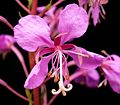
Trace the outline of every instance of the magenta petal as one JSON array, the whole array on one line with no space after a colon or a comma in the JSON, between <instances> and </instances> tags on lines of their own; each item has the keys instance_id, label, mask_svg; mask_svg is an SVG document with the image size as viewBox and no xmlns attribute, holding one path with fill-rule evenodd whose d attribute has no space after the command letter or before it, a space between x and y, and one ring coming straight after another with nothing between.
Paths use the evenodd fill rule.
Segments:
<instances>
[{"instance_id":1,"label":"magenta petal","mask_svg":"<svg viewBox=\"0 0 120 105\"><path fill-rule=\"evenodd\" d=\"M113 80L109 81L109 83L114 92L118 93L119 95L120 93L120 82L112 81ZM119 79L119 81L120 81L120 80Z\"/></svg>"},{"instance_id":2,"label":"magenta petal","mask_svg":"<svg viewBox=\"0 0 120 105\"><path fill-rule=\"evenodd\" d=\"M86 84L87 86L92 88L93 87L97 87L99 82L99 75L97 71L95 70L89 70L87 73L86 80Z\"/></svg>"},{"instance_id":3,"label":"magenta petal","mask_svg":"<svg viewBox=\"0 0 120 105\"><path fill-rule=\"evenodd\" d=\"M107 73L111 71L117 74L120 74L120 57L116 55L110 55L112 56L108 56L108 58L106 58L106 59L103 63L103 65L106 65L102 67L108 70L105 72ZM111 74L111 73L110 72L110 74Z\"/></svg>"},{"instance_id":4,"label":"magenta petal","mask_svg":"<svg viewBox=\"0 0 120 105\"><path fill-rule=\"evenodd\" d=\"M81 7L82 6L87 5L87 3L90 1L88 0L78 0Z\"/></svg>"},{"instance_id":5,"label":"magenta petal","mask_svg":"<svg viewBox=\"0 0 120 105\"><path fill-rule=\"evenodd\" d=\"M26 16L22 18L19 20L19 24L14 27L14 36L16 40L19 45L20 46L25 50L30 51L34 51L39 47L44 46L42 47L46 46L50 46L54 44L53 43L51 39L50 38L50 29L45 21L40 17L36 15L30 15Z\"/></svg>"},{"instance_id":6,"label":"magenta petal","mask_svg":"<svg viewBox=\"0 0 120 105\"><path fill-rule=\"evenodd\" d=\"M60 43L64 43L64 42L72 40L73 38L77 38L82 36L86 31L88 26L88 16L86 11L81 7L80 7L76 4L70 4L66 6L64 10L60 13L59 20L58 31L61 33L69 33L66 35L62 36L62 42Z\"/></svg>"},{"instance_id":7,"label":"magenta petal","mask_svg":"<svg viewBox=\"0 0 120 105\"><path fill-rule=\"evenodd\" d=\"M82 68L82 69L79 70L78 68L77 72L83 71L84 73L84 74L77 78L75 80L76 83L82 83L83 85L83 83L87 85L87 86L92 88L97 87L97 86L99 82L99 75L97 71L95 69L91 70L87 70Z\"/></svg>"},{"instance_id":8,"label":"magenta petal","mask_svg":"<svg viewBox=\"0 0 120 105\"><path fill-rule=\"evenodd\" d=\"M96 26L97 22L98 24L99 18L100 9L99 6L99 2L96 2L95 7L92 7L92 15L94 26Z\"/></svg>"},{"instance_id":9,"label":"magenta petal","mask_svg":"<svg viewBox=\"0 0 120 105\"><path fill-rule=\"evenodd\" d=\"M114 92L116 92L120 94L120 74L119 74L115 72L113 71L115 70L112 70L108 69L110 70L103 68L103 70L106 76L106 78L109 82L110 85Z\"/></svg>"},{"instance_id":10,"label":"magenta petal","mask_svg":"<svg viewBox=\"0 0 120 105\"><path fill-rule=\"evenodd\" d=\"M48 64L53 55L54 54L47 56L48 57L44 57L40 60L41 61L37 63L32 70L27 79L24 86L25 88L32 89L37 87L41 85L47 75L48 71Z\"/></svg>"},{"instance_id":11,"label":"magenta petal","mask_svg":"<svg viewBox=\"0 0 120 105\"><path fill-rule=\"evenodd\" d=\"M117 55L110 55L112 56L108 56L108 58L104 61L102 66L101 66L106 78L109 82L110 85L113 90L114 91L120 94L120 62L119 64L120 60L120 56L119 58Z\"/></svg>"},{"instance_id":12,"label":"magenta petal","mask_svg":"<svg viewBox=\"0 0 120 105\"><path fill-rule=\"evenodd\" d=\"M86 51L84 49L83 54L88 54L89 55L88 59L87 57L82 57L82 63L81 68L87 69L90 70L88 69L92 70L90 69L95 69L102 64L102 63L105 58L102 56L98 54L92 52Z\"/></svg>"}]
</instances>

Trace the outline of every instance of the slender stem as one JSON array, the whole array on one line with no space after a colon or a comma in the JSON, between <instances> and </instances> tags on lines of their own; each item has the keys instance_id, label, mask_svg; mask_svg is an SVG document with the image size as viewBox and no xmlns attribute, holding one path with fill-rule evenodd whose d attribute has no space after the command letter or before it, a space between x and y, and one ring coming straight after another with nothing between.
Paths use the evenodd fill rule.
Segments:
<instances>
[{"instance_id":1,"label":"slender stem","mask_svg":"<svg viewBox=\"0 0 120 105\"><path fill-rule=\"evenodd\" d=\"M58 5L64 1L65 0L59 0L51 6L50 9L57 6Z\"/></svg>"},{"instance_id":2,"label":"slender stem","mask_svg":"<svg viewBox=\"0 0 120 105\"><path fill-rule=\"evenodd\" d=\"M13 30L13 26L6 20L8 19L6 19L2 16L0 16L0 21L6 24L9 28Z\"/></svg>"},{"instance_id":3,"label":"slender stem","mask_svg":"<svg viewBox=\"0 0 120 105\"><path fill-rule=\"evenodd\" d=\"M59 94L55 95L54 95L50 100L47 105L51 105L55 99L56 99Z\"/></svg>"},{"instance_id":4,"label":"slender stem","mask_svg":"<svg viewBox=\"0 0 120 105\"><path fill-rule=\"evenodd\" d=\"M40 91L39 93L39 87L34 89L33 90L33 97L34 105L40 105L40 93L39 95ZM35 63L35 53L28 53L29 59L30 69L32 69L34 67Z\"/></svg>"},{"instance_id":5,"label":"slender stem","mask_svg":"<svg viewBox=\"0 0 120 105\"><path fill-rule=\"evenodd\" d=\"M34 90L33 88L33 95L34 105L40 105L40 93L39 95L40 89L39 88L35 88Z\"/></svg>"},{"instance_id":6,"label":"slender stem","mask_svg":"<svg viewBox=\"0 0 120 105\"><path fill-rule=\"evenodd\" d=\"M30 10L26 7L18 0L16 0L17 3L29 14L30 14Z\"/></svg>"},{"instance_id":7,"label":"slender stem","mask_svg":"<svg viewBox=\"0 0 120 105\"><path fill-rule=\"evenodd\" d=\"M75 64L76 63L72 60L73 61L69 61L67 64L68 67L74 66Z\"/></svg>"},{"instance_id":8,"label":"slender stem","mask_svg":"<svg viewBox=\"0 0 120 105\"><path fill-rule=\"evenodd\" d=\"M37 11L38 0L34 0L32 1L32 5L31 14L34 15L35 15Z\"/></svg>"},{"instance_id":9,"label":"slender stem","mask_svg":"<svg viewBox=\"0 0 120 105\"><path fill-rule=\"evenodd\" d=\"M14 53L15 53L19 60L22 65L24 72L27 78L28 75L28 71L23 57L19 50L14 46L12 44L11 49Z\"/></svg>"},{"instance_id":10,"label":"slender stem","mask_svg":"<svg viewBox=\"0 0 120 105\"><path fill-rule=\"evenodd\" d=\"M65 0L60 0L58 1L51 6L50 8L46 8L39 14L37 14L41 17L49 10L54 7L55 7L64 1Z\"/></svg>"},{"instance_id":11,"label":"slender stem","mask_svg":"<svg viewBox=\"0 0 120 105\"><path fill-rule=\"evenodd\" d=\"M6 82L1 79L0 80L0 84L5 87L17 96L24 100L29 102L29 99L19 93L9 86Z\"/></svg>"},{"instance_id":12,"label":"slender stem","mask_svg":"<svg viewBox=\"0 0 120 105\"><path fill-rule=\"evenodd\" d=\"M34 105L40 105L40 92L39 87L34 89L33 90L33 97ZM30 69L32 69L34 67L35 63L35 52L33 53L29 53L28 56L29 54L29 59ZM32 6L31 11L31 15L35 15L37 12L37 10L38 0L32 0Z\"/></svg>"}]
</instances>

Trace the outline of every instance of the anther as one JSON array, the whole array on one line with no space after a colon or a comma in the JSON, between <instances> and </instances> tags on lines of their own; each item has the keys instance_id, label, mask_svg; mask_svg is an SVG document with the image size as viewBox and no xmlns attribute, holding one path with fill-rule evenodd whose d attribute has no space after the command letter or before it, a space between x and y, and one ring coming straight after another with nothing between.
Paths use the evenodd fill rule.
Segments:
<instances>
[{"instance_id":1,"label":"anther","mask_svg":"<svg viewBox=\"0 0 120 105\"><path fill-rule=\"evenodd\" d=\"M55 83L58 82L59 78L60 77L56 76L55 75L54 80Z\"/></svg>"},{"instance_id":2,"label":"anther","mask_svg":"<svg viewBox=\"0 0 120 105\"><path fill-rule=\"evenodd\" d=\"M49 71L48 76L49 77L51 77L52 73L52 71Z\"/></svg>"},{"instance_id":3,"label":"anther","mask_svg":"<svg viewBox=\"0 0 120 105\"><path fill-rule=\"evenodd\" d=\"M69 74L66 74L65 77L66 80L69 80L70 76L69 78Z\"/></svg>"}]
</instances>

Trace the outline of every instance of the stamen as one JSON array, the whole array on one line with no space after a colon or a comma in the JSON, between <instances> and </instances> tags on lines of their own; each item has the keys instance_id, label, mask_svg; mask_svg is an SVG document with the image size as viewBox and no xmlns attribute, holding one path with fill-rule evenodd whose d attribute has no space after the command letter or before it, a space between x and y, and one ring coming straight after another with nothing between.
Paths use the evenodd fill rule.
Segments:
<instances>
[{"instance_id":1,"label":"stamen","mask_svg":"<svg viewBox=\"0 0 120 105\"><path fill-rule=\"evenodd\" d=\"M48 74L48 77L51 77L52 73L52 70L50 70Z\"/></svg>"},{"instance_id":2,"label":"stamen","mask_svg":"<svg viewBox=\"0 0 120 105\"><path fill-rule=\"evenodd\" d=\"M60 93L61 91L61 90L60 88L57 92L55 89L52 89L51 93L52 91L52 94L56 95Z\"/></svg>"},{"instance_id":3,"label":"stamen","mask_svg":"<svg viewBox=\"0 0 120 105\"><path fill-rule=\"evenodd\" d=\"M56 76L55 75L54 80L55 83L58 82L59 78L60 77Z\"/></svg>"},{"instance_id":4,"label":"stamen","mask_svg":"<svg viewBox=\"0 0 120 105\"><path fill-rule=\"evenodd\" d=\"M51 92L53 92L51 93L55 95L56 94L60 94L58 93L62 92L63 96L66 96L66 91L70 91L72 88L73 87L72 84L68 84L67 87L68 88L65 88L63 82L62 69L62 53L63 52L59 51L59 55L60 63L60 81L58 82L59 88L57 91L54 89L53 88Z\"/></svg>"},{"instance_id":5,"label":"stamen","mask_svg":"<svg viewBox=\"0 0 120 105\"><path fill-rule=\"evenodd\" d=\"M100 83L98 86L99 89L104 83L104 86L108 85L107 84L107 80L105 79L101 82Z\"/></svg>"},{"instance_id":6,"label":"stamen","mask_svg":"<svg viewBox=\"0 0 120 105\"><path fill-rule=\"evenodd\" d=\"M109 55L105 50L101 50L101 51L104 55L109 56Z\"/></svg>"},{"instance_id":7,"label":"stamen","mask_svg":"<svg viewBox=\"0 0 120 105\"><path fill-rule=\"evenodd\" d=\"M56 68L50 77L55 77L55 75L56 75L58 70L60 69L58 67L57 70Z\"/></svg>"},{"instance_id":8,"label":"stamen","mask_svg":"<svg viewBox=\"0 0 120 105\"><path fill-rule=\"evenodd\" d=\"M81 56L89 58L89 55L87 54L78 53L73 51L68 50L66 51L80 56ZM66 52L65 49L64 51Z\"/></svg>"},{"instance_id":9,"label":"stamen","mask_svg":"<svg viewBox=\"0 0 120 105\"><path fill-rule=\"evenodd\" d=\"M59 88L56 92L56 89L52 89L51 93L52 91L52 95L53 93L55 95L60 93L61 91L64 97L65 95L66 97L66 91L70 91L73 87L72 84L68 84L67 87L68 88L65 88L62 81L60 81L58 82Z\"/></svg>"},{"instance_id":10,"label":"stamen","mask_svg":"<svg viewBox=\"0 0 120 105\"><path fill-rule=\"evenodd\" d=\"M57 54L52 58L52 67L48 74L49 77L54 77L57 71L59 70L58 65L59 62L57 62L57 64L55 68L55 65L57 60L60 60L58 59L58 54ZM54 70L54 72L52 73L52 70ZM55 58L55 59L54 58ZM54 60L53 59L54 59Z\"/></svg>"},{"instance_id":11,"label":"stamen","mask_svg":"<svg viewBox=\"0 0 120 105\"><path fill-rule=\"evenodd\" d=\"M103 14L106 15L106 13L102 5L100 5L101 9Z\"/></svg>"},{"instance_id":12,"label":"stamen","mask_svg":"<svg viewBox=\"0 0 120 105\"><path fill-rule=\"evenodd\" d=\"M70 76L69 78L69 74L66 74L65 79L68 80L69 80Z\"/></svg>"}]
</instances>

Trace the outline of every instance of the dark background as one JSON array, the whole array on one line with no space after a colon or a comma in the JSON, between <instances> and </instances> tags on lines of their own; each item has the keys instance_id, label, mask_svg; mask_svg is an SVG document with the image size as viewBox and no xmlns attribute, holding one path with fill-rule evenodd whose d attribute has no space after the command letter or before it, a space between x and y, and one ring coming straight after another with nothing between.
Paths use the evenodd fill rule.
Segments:
<instances>
[{"instance_id":1,"label":"dark background","mask_svg":"<svg viewBox=\"0 0 120 105\"><path fill-rule=\"evenodd\" d=\"M91 22L91 24L88 29L84 36L83 35L80 39L76 39L73 43L77 45L87 49L87 50L101 54L100 51L104 49L105 50L110 54L116 54L120 56L119 37L120 32L119 31L119 25L120 21L119 20L119 16L118 3L119 0L109 0L109 3L106 5L104 7L106 11L106 18L105 20L101 19L101 23L94 27ZM69 92L68 92L66 98L61 95L59 95L53 104L54 105L64 105L69 104L74 105L93 104L110 104L110 103L115 105L120 104L120 100L119 102L120 96L119 94L113 92L111 88L110 88L108 84L107 87L102 87L98 89L92 89L76 84L72 83L74 84L74 88ZM23 89L24 82L26 78L23 71L21 69L23 68L20 65L19 61L16 56L13 52L12 52L7 55L5 60L4 61L0 55L0 77L4 80L12 87L20 93L24 95L25 95L24 88ZM27 13L23 11L15 1L16 0L1 0L0 3L0 15L1 15L8 19L9 22L14 26L16 25L19 18L18 11L20 11L24 17ZM28 103L17 97L12 93L8 90L2 86L0 86L0 105L28 105ZM13 34L13 31L10 29L4 24L0 22L0 34ZM25 57L26 64L28 61L27 52L23 50L17 45L16 45ZM66 5L69 3L77 2L77 0L67 0L59 6ZM40 5L45 5L47 4L49 0L41 0L39 4ZM50 91L52 87L52 84L48 84L47 87ZM27 0L20 0L26 5L27 5ZM51 96L51 93L48 94ZM29 66L28 63L27 66Z\"/></svg>"}]
</instances>

